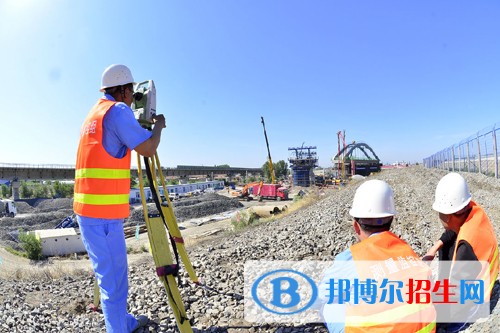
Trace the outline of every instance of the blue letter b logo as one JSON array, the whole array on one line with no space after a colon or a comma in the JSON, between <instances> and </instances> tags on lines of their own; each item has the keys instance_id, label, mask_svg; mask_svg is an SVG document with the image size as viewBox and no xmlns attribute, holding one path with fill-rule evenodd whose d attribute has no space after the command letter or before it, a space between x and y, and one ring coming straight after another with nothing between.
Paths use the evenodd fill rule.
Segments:
<instances>
[{"instance_id":1,"label":"blue letter b logo","mask_svg":"<svg viewBox=\"0 0 500 333\"><path fill-rule=\"evenodd\" d=\"M257 279L252 285L251 293L255 303L268 312L280 315L291 315L299 313L309 308L314 302L317 297L317 287L315 283L310 277L303 273L295 270L287 269L277 269L264 274ZM270 291L260 293L261 288ZM304 288L309 292L304 294Z\"/></svg>"},{"instance_id":2,"label":"blue letter b logo","mask_svg":"<svg viewBox=\"0 0 500 333\"><path fill-rule=\"evenodd\" d=\"M297 291L299 286L297 281L295 279L288 277L280 277L269 281L273 286L273 296L270 302L274 306L282 308L288 308L296 306L300 303L300 296ZM282 294L290 295L291 300L286 304L282 302ZM287 285L289 286L285 289L281 289Z\"/></svg>"}]
</instances>

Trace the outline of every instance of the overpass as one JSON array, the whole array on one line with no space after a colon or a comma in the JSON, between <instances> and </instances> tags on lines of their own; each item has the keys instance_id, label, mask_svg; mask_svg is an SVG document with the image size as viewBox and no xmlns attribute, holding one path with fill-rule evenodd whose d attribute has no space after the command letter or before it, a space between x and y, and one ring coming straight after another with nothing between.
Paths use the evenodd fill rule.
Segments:
<instances>
[{"instance_id":1,"label":"overpass","mask_svg":"<svg viewBox=\"0 0 500 333\"><path fill-rule=\"evenodd\" d=\"M74 180L75 170L75 165L45 164L22 164L0 163L0 179L12 181L13 195L15 199L19 199L19 190L21 181L32 180ZM175 168L162 168L165 177L172 177L185 178L189 176L203 176L209 178L214 178L215 176L232 177L236 175L253 175L262 174L262 168L226 167L185 166L180 165ZM137 167L131 169L131 175L136 178L138 174Z\"/></svg>"},{"instance_id":2,"label":"overpass","mask_svg":"<svg viewBox=\"0 0 500 333\"><path fill-rule=\"evenodd\" d=\"M27 180L74 180L75 170L75 165L45 164L22 164L0 163L0 179L24 181ZM216 175L221 175L231 177L238 175L253 175L262 174L262 168L253 168L237 167L199 166L179 165L175 168L162 168L165 177L176 177L183 178L191 176L203 176L212 178ZM131 176L138 177L137 167L132 167L131 172Z\"/></svg>"}]
</instances>

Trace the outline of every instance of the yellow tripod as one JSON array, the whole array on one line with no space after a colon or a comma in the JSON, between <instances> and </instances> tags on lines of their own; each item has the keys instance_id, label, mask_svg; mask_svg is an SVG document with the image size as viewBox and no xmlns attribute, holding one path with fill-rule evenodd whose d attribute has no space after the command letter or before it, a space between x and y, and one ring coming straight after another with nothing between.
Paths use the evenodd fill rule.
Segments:
<instances>
[{"instance_id":1,"label":"yellow tripod","mask_svg":"<svg viewBox=\"0 0 500 333\"><path fill-rule=\"evenodd\" d=\"M141 198L151 251L155 263L157 275L163 283L167 293L170 306L174 313L178 327L181 333L189 333L193 332L182 301L176 280L179 269L178 259L180 258L190 278L194 283L199 284L198 278L189 259L184 245L184 241L176 220L162 171L157 153L154 157L148 158L144 157L145 170L150 183L151 193L158 210L157 214L148 213L144 188L144 181L142 171L141 156L137 154L138 173ZM100 294L99 287L95 279L94 288L94 298L93 309L96 311L100 304ZM158 177L163 190L164 196L160 195L158 183ZM172 260L175 255L176 263Z\"/></svg>"},{"instance_id":2,"label":"yellow tripod","mask_svg":"<svg viewBox=\"0 0 500 333\"><path fill-rule=\"evenodd\" d=\"M186 314L175 278L179 269L178 262L174 264L171 248L176 259L180 256L185 268L188 273L190 278L194 283L198 283L198 278L189 259L185 248L183 239L174 214L173 208L169 198L164 176L162 172L157 152L154 157L148 158L144 157L145 170L149 180L153 199L155 202L158 210L158 214L150 214L147 208L141 162L141 156L138 154L138 172L141 197L150 245L156 268L156 271L166 290L169 303L174 313L180 333L188 332L192 332L191 326ZM158 183L158 177L163 190L164 196L160 195Z\"/></svg>"}]
</instances>

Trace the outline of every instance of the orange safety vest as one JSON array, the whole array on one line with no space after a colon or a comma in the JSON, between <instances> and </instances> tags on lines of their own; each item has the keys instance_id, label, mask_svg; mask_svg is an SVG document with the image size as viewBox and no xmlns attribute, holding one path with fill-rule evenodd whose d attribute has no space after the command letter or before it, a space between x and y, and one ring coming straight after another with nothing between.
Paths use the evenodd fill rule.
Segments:
<instances>
[{"instance_id":1,"label":"orange safety vest","mask_svg":"<svg viewBox=\"0 0 500 333\"><path fill-rule=\"evenodd\" d=\"M482 280L489 284L489 293L485 296L485 300L489 301L493 286L498 276L499 271L498 244L492 225L484 210L473 201L471 201L472 209L467 219L460 229L457 238L453 258L453 262L455 262L458 246L461 240L467 241L471 246L475 255L479 261L487 262L488 264L484 264L480 273L477 278Z\"/></svg>"},{"instance_id":2,"label":"orange safety vest","mask_svg":"<svg viewBox=\"0 0 500 333\"><path fill-rule=\"evenodd\" d=\"M374 271L383 272L389 281L401 281L403 285L402 292L403 301L407 301L404 296L408 290L407 285L410 278L417 280L428 280L430 276L430 270L419 258L409 245L391 232L387 231L372 236L350 247L357 271L361 281L370 278L375 278L379 287L383 278L374 276ZM369 304L360 299L358 304L347 304L346 311L345 332L374 332L379 333L393 332L410 333L417 332L422 333L435 332L436 326L436 312L431 300L426 304L399 302L396 298L393 303L381 302L373 304ZM375 261L380 262L380 269L376 269L367 261ZM380 299L380 292L377 292L377 299ZM387 263L387 266L381 264L381 262Z\"/></svg>"},{"instance_id":3,"label":"orange safety vest","mask_svg":"<svg viewBox=\"0 0 500 333\"><path fill-rule=\"evenodd\" d=\"M125 218L129 216L130 176L131 153L129 148L124 158L115 158L108 154L103 146L103 119L107 112L116 102L101 98L88 114L81 129L81 135L78 149L75 173L74 203L73 207L76 214L87 217L109 219Z\"/></svg>"}]
</instances>

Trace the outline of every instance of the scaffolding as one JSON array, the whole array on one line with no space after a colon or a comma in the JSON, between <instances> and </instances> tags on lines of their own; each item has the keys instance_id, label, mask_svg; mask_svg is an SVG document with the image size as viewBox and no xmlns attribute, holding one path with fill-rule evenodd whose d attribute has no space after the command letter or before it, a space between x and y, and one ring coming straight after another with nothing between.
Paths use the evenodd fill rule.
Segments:
<instances>
[{"instance_id":1,"label":"scaffolding","mask_svg":"<svg viewBox=\"0 0 500 333\"><path fill-rule=\"evenodd\" d=\"M345 168L345 162L344 164L345 156L345 150L346 146L345 139L345 129L344 131L340 131L337 133L338 141L338 149L337 158L338 161L337 166L337 174L336 178L341 180L345 180L346 179ZM342 147L341 145L342 142Z\"/></svg>"},{"instance_id":2,"label":"scaffolding","mask_svg":"<svg viewBox=\"0 0 500 333\"><path fill-rule=\"evenodd\" d=\"M315 184L315 179L313 169L318 166L318 158L316 152L316 146L312 146L304 147L303 145L300 147L289 147L288 150L292 152L289 160L293 174L293 185L296 186L308 187Z\"/></svg>"}]
</instances>

